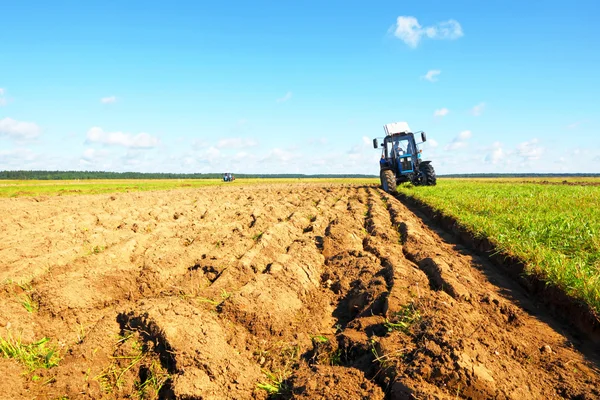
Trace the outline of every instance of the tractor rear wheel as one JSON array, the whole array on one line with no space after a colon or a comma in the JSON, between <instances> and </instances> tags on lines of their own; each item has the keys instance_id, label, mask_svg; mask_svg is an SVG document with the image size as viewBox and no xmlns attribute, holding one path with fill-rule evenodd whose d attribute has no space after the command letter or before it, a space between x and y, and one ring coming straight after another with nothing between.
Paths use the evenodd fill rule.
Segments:
<instances>
[{"instance_id":1,"label":"tractor rear wheel","mask_svg":"<svg viewBox=\"0 0 600 400\"><path fill-rule=\"evenodd\" d=\"M390 170L382 170L380 173L380 179L382 188L385 192L390 193L395 193L396 191L396 178L394 173Z\"/></svg>"},{"instance_id":2,"label":"tractor rear wheel","mask_svg":"<svg viewBox=\"0 0 600 400\"><path fill-rule=\"evenodd\" d=\"M431 186L435 186L436 184L436 175L434 169L432 165L428 163L424 164L420 164L420 169L419 167L422 177L422 184L424 185Z\"/></svg>"}]
</instances>

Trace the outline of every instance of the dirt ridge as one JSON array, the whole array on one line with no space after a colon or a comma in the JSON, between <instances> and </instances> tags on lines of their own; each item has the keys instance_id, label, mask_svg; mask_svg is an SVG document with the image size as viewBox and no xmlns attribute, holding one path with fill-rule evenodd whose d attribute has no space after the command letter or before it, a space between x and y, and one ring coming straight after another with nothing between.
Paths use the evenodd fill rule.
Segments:
<instances>
[{"instance_id":1,"label":"dirt ridge","mask_svg":"<svg viewBox=\"0 0 600 400\"><path fill-rule=\"evenodd\" d=\"M555 317L561 319L564 323L574 326L577 330L595 343L600 344L600 315L586 303L569 295L561 288L547 282L535 275L525 273L526 263L522 260L514 256L505 253L487 238L477 238L472 232L461 226L457 220L436 210L426 203L416 198L399 193L396 197L414 212L421 214L448 233L453 235L462 244L488 259L517 282L530 294L542 302Z\"/></svg>"}]
</instances>

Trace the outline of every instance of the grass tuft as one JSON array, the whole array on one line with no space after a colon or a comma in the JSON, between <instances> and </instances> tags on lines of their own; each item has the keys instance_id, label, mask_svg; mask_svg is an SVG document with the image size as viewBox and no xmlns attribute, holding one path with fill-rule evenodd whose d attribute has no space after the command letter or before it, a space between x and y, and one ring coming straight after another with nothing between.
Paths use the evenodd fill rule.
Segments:
<instances>
[{"instance_id":1,"label":"grass tuft","mask_svg":"<svg viewBox=\"0 0 600 400\"><path fill-rule=\"evenodd\" d=\"M419 311L415 308L414 303L409 303L411 304L406 305L399 311L394 314L391 320L386 319L384 324L389 332L396 331L401 331L408 334L410 328L414 323L419 321L421 318Z\"/></svg>"},{"instance_id":2,"label":"grass tuft","mask_svg":"<svg viewBox=\"0 0 600 400\"><path fill-rule=\"evenodd\" d=\"M51 340L45 337L37 341L30 344L23 344L20 339L16 339L10 335L6 338L0 337L0 354L6 358L11 358L24 365L31 372L40 368L48 369L57 366L60 360L58 353L54 347L47 347L47 343Z\"/></svg>"}]
</instances>

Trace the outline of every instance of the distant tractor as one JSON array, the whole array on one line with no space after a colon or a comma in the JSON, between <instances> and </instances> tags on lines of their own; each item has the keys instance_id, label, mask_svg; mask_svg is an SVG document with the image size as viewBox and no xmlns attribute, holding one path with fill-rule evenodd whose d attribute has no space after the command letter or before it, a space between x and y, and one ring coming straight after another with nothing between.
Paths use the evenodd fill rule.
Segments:
<instances>
[{"instance_id":1,"label":"distant tractor","mask_svg":"<svg viewBox=\"0 0 600 400\"><path fill-rule=\"evenodd\" d=\"M223 176L223 181L226 182L231 182L235 180L235 176L231 173L225 173Z\"/></svg>"},{"instance_id":2,"label":"distant tractor","mask_svg":"<svg viewBox=\"0 0 600 400\"><path fill-rule=\"evenodd\" d=\"M436 185L436 177L434 169L430 161L421 161L421 155L422 151L416 147L426 141L426 133L422 131L416 132L421 134L421 143L416 143L415 135L410 129L406 122L397 122L384 125L385 136L380 144L377 138L373 139L373 144L374 148L383 147L382 154L380 161L380 175L381 185L384 191L391 193L395 192L398 184L404 182L410 182L416 185L425 185L432 186Z\"/></svg>"}]
</instances>

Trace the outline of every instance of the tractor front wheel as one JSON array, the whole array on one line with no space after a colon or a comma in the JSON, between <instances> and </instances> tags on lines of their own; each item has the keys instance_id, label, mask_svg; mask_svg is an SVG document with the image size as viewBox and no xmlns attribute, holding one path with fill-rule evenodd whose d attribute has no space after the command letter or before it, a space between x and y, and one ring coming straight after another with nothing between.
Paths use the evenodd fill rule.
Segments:
<instances>
[{"instance_id":1,"label":"tractor front wheel","mask_svg":"<svg viewBox=\"0 0 600 400\"><path fill-rule=\"evenodd\" d=\"M390 170L382 170L380 173L380 179L382 188L385 192L390 193L395 193L397 188L395 174Z\"/></svg>"},{"instance_id":2,"label":"tractor front wheel","mask_svg":"<svg viewBox=\"0 0 600 400\"><path fill-rule=\"evenodd\" d=\"M435 186L436 184L436 175L433 166L429 163L422 163L424 164L420 164L420 170L422 178L422 184L428 186Z\"/></svg>"}]
</instances>

